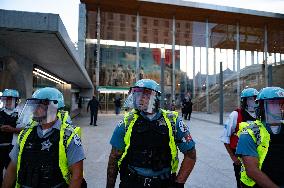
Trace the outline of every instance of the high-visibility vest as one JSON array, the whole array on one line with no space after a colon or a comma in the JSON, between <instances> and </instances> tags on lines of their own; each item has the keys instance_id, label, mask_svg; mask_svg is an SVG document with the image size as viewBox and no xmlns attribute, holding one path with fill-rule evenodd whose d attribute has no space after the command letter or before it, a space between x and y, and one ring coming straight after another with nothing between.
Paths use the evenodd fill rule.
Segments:
<instances>
[{"instance_id":1,"label":"high-visibility vest","mask_svg":"<svg viewBox=\"0 0 284 188\"><path fill-rule=\"evenodd\" d=\"M258 120L257 120L253 122L242 122L240 125L238 135L239 137L242 132L247 132L252 138L254 142L257 146L258 160L258 168L261 170L264 161L268 151L270 139L270 135L263 124ZM245 167L241 159L242 158L238 158L240 159L242 163L241 172L241 176L240 180L246 185L251 187L255 185L257 183L249 177L246 172Z\"/></svg>"},{"instance_id":2,"label":"high-visibility vest","mask_svg":"<svg viewBox=\"0 0 284 188\"><path fill-rule=\"evenodd\" d=\"M177 112L171 111L162 110L162 114L166 122L169 132L169 145L171 152L171 170L174 174L177 170L178 166L178 156L177 147L175 142L174 131L176 131L175 127L178 114ZM125 114L124 119L124 124L126 131L126 133L124 137L124 141L126 145L124 152L118 162L118 165L119 169L124 158L126 157L128 149L129 149L132 130L135 123L138 118L138 114L137 114L136 110L132 110L132 111Z\"/></svg>"},{"instance_id":3,"label":"high-visibility vest","mask_svg":"<svg viewBox=\"0 0 284 188\"><path fill-rule=\"evenodd\" d=\"M71 183L70 182L71 177L71 173L68 166L68 162L67 158L66 149L69 145L75 135L77 135L74 129L69 125L64 122L63 121L60 127L60 131L59 150L59 159L58 157L59 163L59 167L64 178L67 184ZM26 128L20 132L18 139L19 146L19 150L17 166L17 177L16 188L20 188L20 184L18 182L18 173L20 169L21 159L23 151L26 141L33 129L34 128L36 128L36 122L32 122L31 125Z\"/></svg>"}]
</instances>

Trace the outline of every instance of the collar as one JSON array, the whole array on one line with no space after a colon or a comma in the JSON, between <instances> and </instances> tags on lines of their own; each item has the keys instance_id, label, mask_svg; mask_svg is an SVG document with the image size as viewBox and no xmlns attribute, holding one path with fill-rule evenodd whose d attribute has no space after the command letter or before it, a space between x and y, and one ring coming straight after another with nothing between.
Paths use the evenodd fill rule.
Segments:
<instances>
[{"instance_id":1,"label":"collar","mask_svg":"<svg viewBox=\"0 0 284 188\"><path fill-rule=\"evenodd\" d=\"M159 111L155 113L156 114L151 117L153 118L148 117L150 116L148 115L144 112L140 112L141 116L146 119L150 121L153 121L159 119L162 114L161 110L159 108Z\"/></svg>"},{"instance_id":2,"label":"collar","mask_svg":"<svg viewBox=\"0 0 284 188\"><path fill-rule=\"evenodd\" d=\"M55 129L60 130L61 126L61 121L58 119L53 125L51 128L51 129ZM39 127L42 129L42 128L40 125ZM35 125L37 126L40 124Z\"/></svg>"}]
</instances>

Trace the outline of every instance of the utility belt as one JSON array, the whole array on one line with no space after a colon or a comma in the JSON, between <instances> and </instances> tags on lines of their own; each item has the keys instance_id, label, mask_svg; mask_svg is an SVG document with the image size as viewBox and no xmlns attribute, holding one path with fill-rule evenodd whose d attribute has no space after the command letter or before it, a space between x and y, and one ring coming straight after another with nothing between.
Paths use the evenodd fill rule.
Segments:
<instances>
[{"instance_id":1,"label":"utility belt","mask_svg":"<svg viewBox=\"0 0 284 188\"><path fill-rule=\"evenodd\" d=\"M138 174L134 169L128 168L127 172L125 173L125 177L123 177L123 179L130 180L132 180L136 182L145 187L151 187L163 184L164 185L170 185L173 180L174 182L175 177L175 174L165 173L158 176L153 176L149 177L143 176Z\"/></svg>"}]
</instances>

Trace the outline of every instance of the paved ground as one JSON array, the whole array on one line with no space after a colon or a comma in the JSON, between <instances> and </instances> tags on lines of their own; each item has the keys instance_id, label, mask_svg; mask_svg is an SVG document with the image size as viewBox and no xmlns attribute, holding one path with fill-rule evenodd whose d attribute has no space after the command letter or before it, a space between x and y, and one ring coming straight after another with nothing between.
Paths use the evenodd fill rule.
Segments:
<instances>
[{"instance_id":1,"label":"paved ground","mask_svg":"<svg viewBox=\"0 0 284 188\"><path fill-rule=\"evenodd\" d=\"M185 187L196 188L233 188L237 186L234 180L234 174L232 164L227 153L223 145L219 140L221 134L223 129L223 126L218 125L219 119L219 114L193 113L192 115L192 119L189 123L192 136L196 143L197 155L197 161L195 167L188 180ZM113 114L99 114L97 125L97 127L91 126L89 124L89 118L86 114L78 117L73 120L73 122L82 127L83 136L82 140L84 145L87 158L84 163L84 173L89 186L87 187L96 188L104 188L106 184L106 172L109 153L111 148L109 142L111 136L117 122L122 119L122 115L117 116ZM182 158L181 153L179 158ZM225 119L226 117L228 114L225 114ZM118 186L118 179L117 181L117 188Z\"/></svg>"}]
</instances>

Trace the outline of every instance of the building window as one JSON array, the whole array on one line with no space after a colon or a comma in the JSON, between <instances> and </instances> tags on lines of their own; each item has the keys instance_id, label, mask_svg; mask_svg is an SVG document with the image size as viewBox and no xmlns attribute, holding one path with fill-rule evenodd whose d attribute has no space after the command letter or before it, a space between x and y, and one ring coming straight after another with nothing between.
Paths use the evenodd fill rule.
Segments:
<instances>
[{"instance_id":1,"label":"building window","mask_svg":"<svg viewBox=\"0 0 284 188\"><path fill-rule=\"evenodd\" d=\"M132 35L132 40L135 41L136 41L136 35Z\"/></svg>"},{"instance_id":2,"label":"building window","mask_svg":"<svg viewBox=\"0 0 284 188\"><path fill-rule=\"evenodd\" d=\"M125 34L121 33L119 35L119 39L122 41L126 40L125 39Z\"/></svg>"},{"instance_id":3,"label":"building window","mask_svg":"<svg viewBox=\"0 0 284 188\"><path fill-rule=\"evenodd\" d=\"M158 35L158 29L154 29L154 35Z\"/></svg>"},{"instance_id":4,"label":"building window","mask_svg":"<svg viewBox=\"0 0 284 188\"><path fill-rule=\"evenodd\" d=\"M125 21L125 15L120 15L120 19L121 21Z\"/></svg>"},{"instance_id":5,"label":"building window","mask_svg":"<svg viewBox=\"0 0 284 188\"><path fill-rule=\"evenodd\" d=\"M185 38L188 38L189 36L188 32L187 34L186 32L184 35Z\"/></svg>"},{"instance_id":6,"label":"building window","mask_svg":"<svg viewBox=\"0 0 284 188\"><path fill-rule=\"evenodd\" d=\"M113 26L113 22L108 22L108 26L112 27Z\"/></svg>"},{"instance_id":7,"label":"building window","mask_svg":"<svg viewBox=\"0 0 284 188\"><path fill-rule=\"evenodd\" d=\"M153 26L158 26L159 25L158 20L154 20L153 24L155 25Z\"/></svg>"},{"instance_id":8,"label":"building window","mask_svg":"<svg viewBox=\"0 0 284 188\"><path fill-rule=\"evenodd\" d=\"M132 22L136 22L136 17L132 16L131 20L132 18Z\"/></svg>"},{"instance_id":9,"label":"building window","mask_svg":"<svg viewBox=\"0 0 284 188\"><path fill-rule=\"evenodd\" d=\"M190 23L186 23L186 28L189 29L190 27Z\"/></svg>"},{"instance_id":10,"label":"building window","mask_svg":"<svg viewBox=\"0 0 284 188\"><path fill-rule=\"evenodd\" d=\"M154 43L158 43L158 38L156 36L154 39Z\"/></svg>"},{"instance_id":11,"label":"building window","mask_svg":"<svg viewBox=\"0 0 284 188\"><path fill-rule=\"evenodd\" d=\"M109 32L107 34L107 40L113 39L112 38L112 34L113 33Z\"/></svg>"},{"instance_id":12,"label":"building window","mask_svg":"<svg viewBox=\"0 0 284 188\"><path fill-rule=\"evenodd\" d=\"M143 33L146 34L147 34L147 30L148 32L147 28L143 28Z\"/></svg>"},{"instance_id":13,"label":"building window","mask_svg":"<svg viewBox=\"0 0 284 188\"><path fill-rule=\"evenodd\" d=\"M176 27L179 28L180 28L180 23L176 23Z\"/></svg>"},{"instance_id":14,"label":"building window","mask_svg":"<svg viewBox=\"0 0 284 188\"><path fill-rule=\"evenodd\" d=\"M169 21L165 21L164 24L165 22L165 27L168 28L169 28Z\"/></svg>"},{"instance_id":15,"label":"building window","mask_svg":"<svg viewBox=\"0 0 284 188\"><path fill-rule=\"evenodd\" d=\"M120 31L125 31L125 24L124 23L120 23Z\"/></svg>"},{"instance_id":16,"label":"building window","mask_svg":"<svg viewBox=\"0 0 284 188\"><path fill-rule=\"evenodd\" d=\"M147 24L147 18L142 18L142 24L145 25Z\"/></svg>"},{"instance_id":17,"label":"building window","mask_svg":"<svg viewBox=\"0 0 284 188\"><path fill-rule=\"evenodd\" d=\"M164 33L165 38L166 37L168 37L168 32L166 30Z\"/></svg>"},{"instance_id":18,"label":"building window","mask_svg":"<svg viewBox=\"0 0 284 188\"><path fill-rule=\"evenodd\" d=\"M108 13L108 19L111 19L112 21L113 17L113 13Z\"/></svg>"},{"instance_id":19,"label":"building window","mask_svg":"<svg viewBox=\"0 0 284 188\"><path fill-rule=\"evenodd\" d=\"M143 36L143 42L147 42L147 36Z\"/></svg>"}]
</instances>

